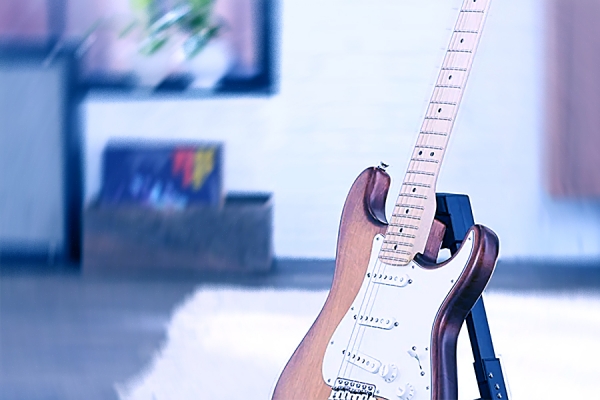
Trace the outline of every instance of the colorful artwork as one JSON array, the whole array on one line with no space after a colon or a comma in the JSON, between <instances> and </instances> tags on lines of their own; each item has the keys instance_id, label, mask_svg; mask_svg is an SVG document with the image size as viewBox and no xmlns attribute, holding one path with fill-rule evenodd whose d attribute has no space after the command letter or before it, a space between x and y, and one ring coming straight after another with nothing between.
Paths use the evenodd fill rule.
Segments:
<instances>
[{"instance_id":1,"label":"colorful artwork","mask_svg":"<svg viewBox=\"0 0 600 400\"><path fill-rule=\"evenodd\" d=\"M170 145L126 142L128 143L109 143L104 152L102 192L99 199L101 203L108 204L134 203L162 209L166 208L179 209L195 204L220 205L222 197L222 175L221 160L222 146L218 144L200 144Z\"/></svg>"}]
</instances>

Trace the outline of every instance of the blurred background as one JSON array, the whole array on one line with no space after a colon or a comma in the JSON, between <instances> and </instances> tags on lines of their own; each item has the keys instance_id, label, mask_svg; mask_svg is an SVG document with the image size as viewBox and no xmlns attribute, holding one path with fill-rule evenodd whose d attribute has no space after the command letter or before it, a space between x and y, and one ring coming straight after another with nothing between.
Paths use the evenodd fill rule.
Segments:
<instances>
[{"instance_id":1,"label":"blurred background","mask_svg":"<svg viewBox=\"0 0 600 400\"><path fill-rule=\"evenodd\" d=\"M363 168L385 162L392 177L388 214L392 208L460 6L461 0L292 1L282 0L3 0L0 4L0 399L112 399L267 398L283 366L319 311L331 282L340 213L349 187ZM600 3L582 0L493 1L438 183L438 192L469 194L476 222L492 228L501 239L500 262L488 290L488 316L514 398L568 397L593 399L592 365L578 363L567 355L587 353L589 361L600 355L595 337L600 335L600 188L599 79L600 43L596 21ZM478 397L466 338L462 338L460 363L461 399Z\"/></svg>"}]
</instances>

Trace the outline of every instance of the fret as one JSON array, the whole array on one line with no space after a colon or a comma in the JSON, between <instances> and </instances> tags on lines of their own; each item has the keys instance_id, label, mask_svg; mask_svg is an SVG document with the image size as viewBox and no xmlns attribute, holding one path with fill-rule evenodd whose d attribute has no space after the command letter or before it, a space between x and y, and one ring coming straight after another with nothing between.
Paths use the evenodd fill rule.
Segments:
<instances>
[{"instance_id":1,"label":"fret","mask_svg":"<svg viewBox=\"0 0 600 400\"><path fill-rule=\"evenodd\" d=\"M424 209L423 206L419 205L403 204L398 204L394 207L397 208L406 208L422 210Z\"/></svg>"},{"instance_id":2,"label":"fret","mask_svg":"<svg viewBox=\"0 0 600 400\"><path fill-rule=\"evenodd\" d=\"M395 261L401 263L408 263L410 260L406 258L388 256L382 255L379 256L380 259L386 261L384 260Z\"/></svg>"},{"instance_id":3,"label":"fret","mask_svg":"<svg viewBox=\"0 0 600 400\"><path fill-rule=\"evenodd\" d=\"M423 187L427 188L431 188L431 186L432 185L418 182L403 182L403 185L412 186Z\"/></svg>"},{"instance_id":4,"label":"fret","mask_svg":"<svg viewBox=\"0 0 600 400\"><path fill-rule=\"evenodd\" d=\"M393 222L389 224L389 226L402 228L418 230L419 228L418 226L406 224L398 223L393 223Z\"/></svg>"},{"instance_id":5,"label":"fret","mask_svg":"<svg viewBox=\"0 0 600 400\"><path fill-rule=\"evenodd\" d=\"M386 233L386 236L396 236L403 237L411 239L413 239L417 236L413 235L404 233L394 232L391 231Z\"/></svg>"},{"instance_id":6,"label":"fret","mask_svg":"<svg viewBox=\"0 0 600 400\"><path fill-rule=\"evenodd\" d=\"M447 105L456 106L457 104L456 102L442 101L431 101L430 104L436 104Z\"/></svg>"},{"instance_id":7,"label":"fret","mask_svg":"<svg viewBox=\"0 0 600 400\"><path fill-rule=\"evenodd\" d=\"M392 217L403 218L411 219L416 220L420 220L421 218L421 216L412 215L408 214L392 214Z\"/></svg>"},{"instance_id":8,"label":"fret","mask_svg":"<svg viewBox=\"0 0 600 400\"><path fill-rule=\"evenodd\" d=\"M420 134L429 135L433 135L446 136L449 134L445 132L429 131L421 131Z\"/></svg>"},{"instance_id":9,"label":"fret","mask_svg":"<svg viewBox=\"0 0 600 400\"><path fill-rule=\"evenodd\" d=\"M419 148L430 149L439 150L444 150L444 148L440 146L436 146L421 144L419 144L414 147Z\"/></svg>"},{"instance_id":10,"label":"fret","mask_svg":"<svg viewBox=\"0 0 600 400\"><path fill-rule=\"evenodd\" d=\"M451 132L478 43L490 0L465 0L459 10L457 21L452 32L448 46L425 115L400 193L386 233L386 239L379 257L384 263L400 266L405 265L419 252L423 252L425 247L435 209L435 185L449 136ZM416 231L423 227L423 235L416 235ZM396 254L406 254L405 258Z\"/></svg>"},{"instance_id":11,"label":"fret","mask_svg":"<svg viewBox=\"0 0 600 400\"><path fill-rule=\"evenodd\" d=\"M435 176L435 173L425 171L413 170L408 170L407 173L408 174L422 175L429 176Z\"/></svg>"},{"instance_id":12,"label":"fret","mask_svg":"<svg viewBox=\"0 0 600 400\"><path fill-rule=\"evenodd\" d=\"M401 197L405 197L417 199L422 200L424 200L428 198L428 196L424 195L417 194L413 193L402 193L398 196Z\"/></svg>"},{"instance_id":13,"label":"fret","mask_svg":"<svg viewBox=\"0 0 600 400\"><path fill-rule=\"evenodd\" d=\"M439 85L435 85L435 87L440 88L445 88L458 89L462 89L462 87L457 85L437 84Z\"/></svg>"},{"instance_id":14,"label":"fret","mask_svg":"<svg viewBox=\"0 0 600 400\"><path fill-rule=\"evenodd\" d=\"M443 71L455 71L466 72L467 70L467 68L453 67L444 67L440 69Z\"/></svg>"},{"instance_id":15,"label":"fret","mask_svg":"<svg viewBox=\"0 0 600 400\"><path fill-rule=\"evenodd\" d=\"M418 162L435 163L439 163L439 161L437 160L431 159L427 159L411 158L410 162Z\"/></svg>"},{"instance_id":16,"label":"fret","mask_svg":"<svg viewBox=\"0 0 600 400\"><path fill-rule=\"evenodd\" d=\"M415 246L411 243L405 242L397 242L393 240L387 240L387 239L383 241L384 246L386 244L391 244L399 246L407 247L411 247ZM386 248L387 251L390 248ZM391 250L397 250L395 249L391 248L393 249Z\"/></svg>"},{"instance_id":17,"label":"fret","mask_svg":"<svg viewBox=\"0 0 600 400\"><path fill-rule=\"evenodd\" d=\"M446 117L432 117L426 116L425 119L428 120L435 120L448 121L452 121L452 118Z\"/></svg>"}]
</instances>

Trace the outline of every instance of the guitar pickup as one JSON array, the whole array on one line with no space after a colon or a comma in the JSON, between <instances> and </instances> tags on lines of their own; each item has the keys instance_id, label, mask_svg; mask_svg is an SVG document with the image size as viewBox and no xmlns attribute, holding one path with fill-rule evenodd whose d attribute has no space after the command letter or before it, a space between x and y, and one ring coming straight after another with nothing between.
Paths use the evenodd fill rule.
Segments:
<instances>
[{"instance_id":1,"label":"guitar pickup","mask_svg":"<svg viewBox=\"0 0 600 400\"><path fill-rule=\"evenodd\" d=\"M345 357L346 361L367 371L371 373L376 374L379 370L381 366L381 362L380 361L369 356L359 352L345 351Z\"/></svg>"},{"instance_id":2,"label":"guitar pickup","mask_svg":"<svg viewBox=\"0 0 600 400\"><path fill-rule=\"evenodd\" d=\"M403 287L413 282L412 281L407 274L374 274L372 280L374 283L387 285L399 287Z\"/></svg>"},{"instance_id":3,"label":"guitar pickup","mask_svg":"<svg viewBox=\"0 0 600 400\"><path fill-rule=\"evenodd\" d=\"M388 330L392 329L396 325L396 320L393 318L388 318L368 316L364 316L356 316L359 325Z\"/></svg>"}]
</instances>

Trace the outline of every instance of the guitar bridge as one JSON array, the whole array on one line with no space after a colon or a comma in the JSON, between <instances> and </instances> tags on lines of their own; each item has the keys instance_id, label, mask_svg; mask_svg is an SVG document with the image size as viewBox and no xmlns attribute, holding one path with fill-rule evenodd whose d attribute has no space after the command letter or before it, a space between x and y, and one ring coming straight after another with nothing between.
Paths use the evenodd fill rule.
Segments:
<instances>
[{"instance_id":1,"label":"guitar bridge","mask_svg":"<svg viewBox=\"0 0 600 400\"><path fill-rule=\"evenodd\" d=\"M338 378L336 381L328 400L370 400L375 398L375 385L346 379Z\"/></svg>"}]
</instances>

